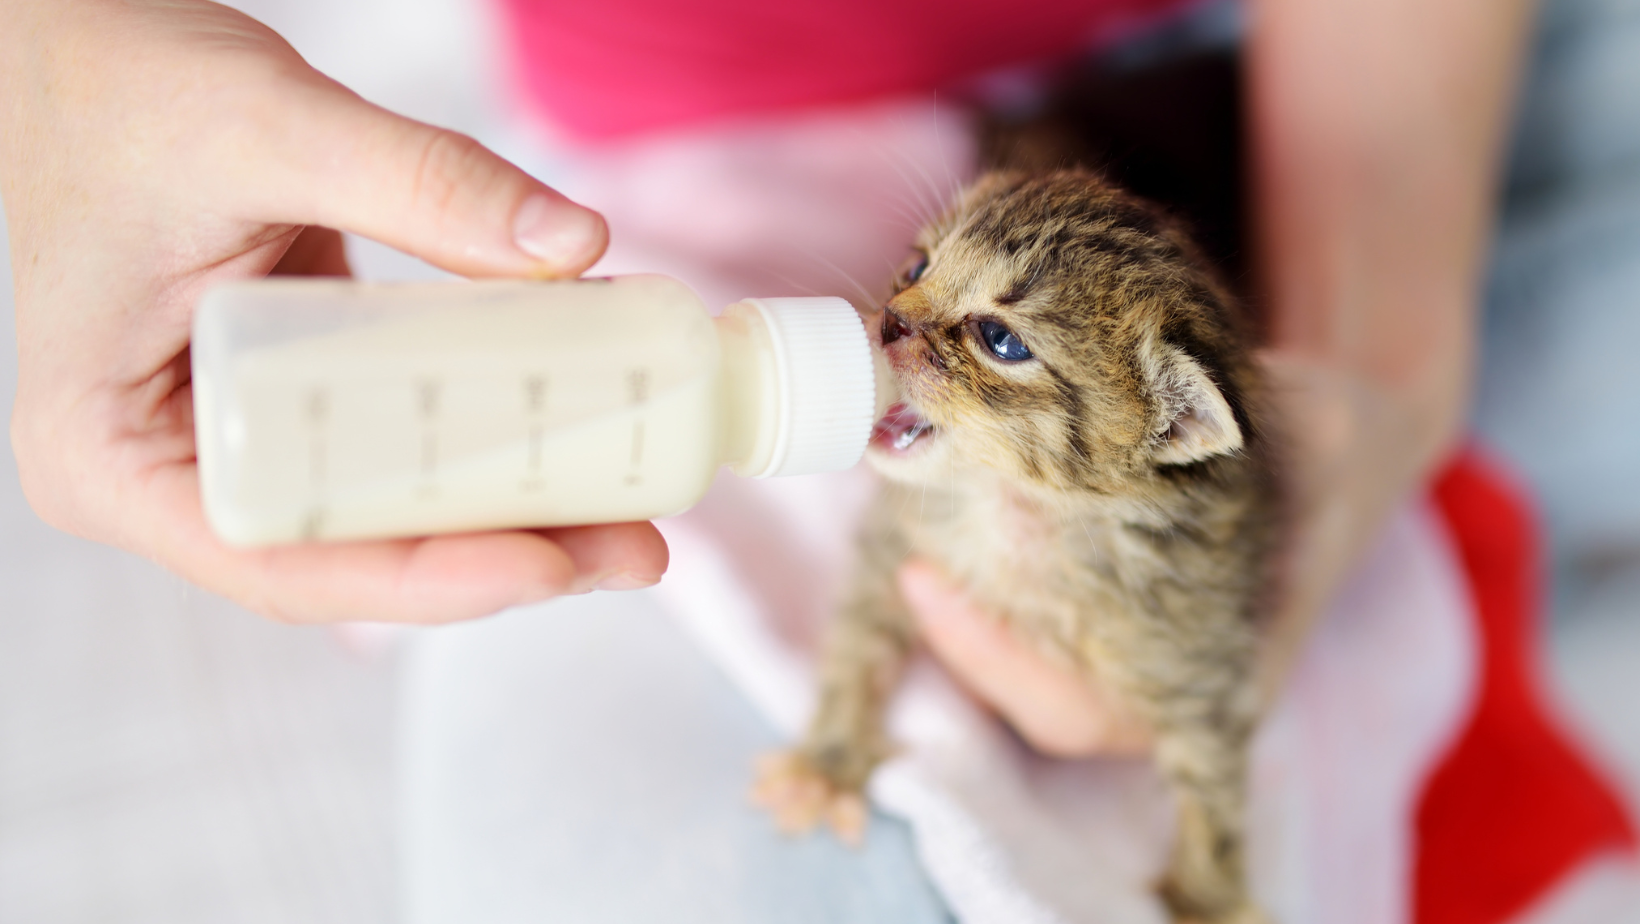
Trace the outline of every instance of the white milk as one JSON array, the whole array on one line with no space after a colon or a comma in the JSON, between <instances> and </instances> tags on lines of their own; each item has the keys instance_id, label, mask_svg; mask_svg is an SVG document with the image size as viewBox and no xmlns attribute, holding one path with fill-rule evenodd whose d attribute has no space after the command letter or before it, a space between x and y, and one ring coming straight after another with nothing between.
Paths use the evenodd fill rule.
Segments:
<instances>
[{"instance_id":1,"label":"white milk","mask_svg":"<svg viewBox=\"0 0 1640 924\"><path fill-rule=\"evenodd\" d=\"M842 469L859 460L876 416L871 353L862 323L842 299L760 299L736 303L714 320L691 290L663 276L635 276L601 280L370 285L342 281L272 280L229 285L209 293L196 313L193 346L197 448L206 517L223 541L240 546L649 519L681 512L701 498L721 464L755 477Z\"/></svg>"}]
</instances>

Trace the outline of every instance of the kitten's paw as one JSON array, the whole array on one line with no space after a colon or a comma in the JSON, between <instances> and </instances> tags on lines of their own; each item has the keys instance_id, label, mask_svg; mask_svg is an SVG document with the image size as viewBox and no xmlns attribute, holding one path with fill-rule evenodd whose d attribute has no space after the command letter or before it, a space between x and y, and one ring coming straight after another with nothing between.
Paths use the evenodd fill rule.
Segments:
<instances>
[{"instance_id":1,"label":"kitten's paw","mask_svg":"<svg viewBox=\"0 0 1640 924\"><path fill-rule=\"evenodd\" d=\"M845 844L858 847L863 841L869 817L865 800L858 791L838 787L800 752L791 751L766 754L757 761L756 779L750 795L753 803L769 811L782 831L789 834L807 833L823 820Z\"/></svg>"}]
</instances>

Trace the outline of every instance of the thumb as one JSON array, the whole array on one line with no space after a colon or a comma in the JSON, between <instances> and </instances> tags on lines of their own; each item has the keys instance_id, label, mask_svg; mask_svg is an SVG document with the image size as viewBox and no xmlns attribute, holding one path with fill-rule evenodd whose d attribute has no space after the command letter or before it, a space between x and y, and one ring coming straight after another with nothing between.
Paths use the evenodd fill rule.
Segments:
<instances>
[{"instance_id":1,"label":"thumb","mask_svg":"<svg viewBox=\"0 0 1640 924\"><path fill-rule=\"evenodd\" d=\"M566 198L467 136L407 119L366 102L339 85L305 86L302 104L279 107L291 120L277 136L291 141L291 147L276 152L276 165L261 174L271 180L263 185L280 220L343 230L376 240L459 275L574 277L592 265L607 247L608 231L602 216Z\"/></svg>"},{"instance_id":2,"label":"thumb","mask_svg":"<svg viewBox=\"0 0 1640 924\"><path fill-rule=\"evenodd\" d=\"M1114 695L1080 672L1044 656L1001 621L980 610L942 573L928 561L911 559L898 572L899 587L931 651L968 691L995 710L1038 751L1053 756L1072 757L1096 754L1139 754L1148 749L1149 731Z\"/></svg>"}]
</instances>

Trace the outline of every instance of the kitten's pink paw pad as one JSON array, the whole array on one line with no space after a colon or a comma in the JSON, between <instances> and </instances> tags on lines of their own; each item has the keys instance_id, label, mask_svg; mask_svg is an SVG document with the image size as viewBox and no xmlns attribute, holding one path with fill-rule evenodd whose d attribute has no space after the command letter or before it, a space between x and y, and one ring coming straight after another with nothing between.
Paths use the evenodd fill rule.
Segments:
<instances>
[{"instance_id":1,"label":"kitten's pink paw pad","mask_svg":"<svg viewBox=\"0 0 1640 924\"><path fill-rule=\"evenodd\" d=\"M756 779L750 794L752 802L770 812L780 830L788 834L805 834L823 820L843 842L851 846L859 846L863 841L869 817L864 798L857 792L839 789L798 752L780 752L762 756L757 762Z\"/></svg>"}]
</instances>

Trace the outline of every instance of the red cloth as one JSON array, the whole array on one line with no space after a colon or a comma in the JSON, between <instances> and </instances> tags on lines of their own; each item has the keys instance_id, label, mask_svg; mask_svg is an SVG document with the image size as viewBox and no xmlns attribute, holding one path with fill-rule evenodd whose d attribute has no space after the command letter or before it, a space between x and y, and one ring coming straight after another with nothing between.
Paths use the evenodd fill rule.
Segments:
<instances>
[{"instance_id":1,"label":"red cloth","mask_svg":"<svg viewBox=\"0 0 1640 924\"><path fill-rule=\"evenodd\" d=\"M1174 0L840 0L797 2L754 0L500 0L505 32L511 42L518 81L530 98L560 126L583 138L604 138L721 117L848 102L949 86L952 82L1000 67L1067 54L1180 3Z\"/></svg>"},{"instance_id":2,"label":"red cloth","mask_svg":"<svg viewBox=\"0 0 1640 924\"><path fill-rule=\"evenodd\" d=\"M1480 689L1469 721L1427 784L1418 809L1414 904L1415 924L1500 924L1513 918L1584 861L1605 850L1634 850L1635 834L1621 801L1557 724L1551 709L1546 706L1539 674L1541 592L1536 528L1523 493L1478 453L1467 450L1435 481L1434 498L1451 530L1473 594L1480 639Z\"/></svg>"}]
</instances>

